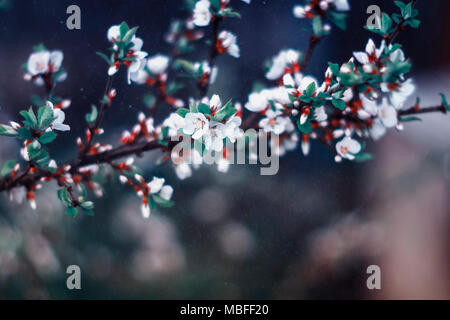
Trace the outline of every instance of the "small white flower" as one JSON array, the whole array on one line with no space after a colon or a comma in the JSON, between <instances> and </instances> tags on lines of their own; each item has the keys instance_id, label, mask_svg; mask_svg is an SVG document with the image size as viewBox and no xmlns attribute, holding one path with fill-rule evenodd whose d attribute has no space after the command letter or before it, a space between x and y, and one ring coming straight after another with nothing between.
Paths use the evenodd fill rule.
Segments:
<instances>
[{"instance_id":1,"label":"small white flower","mask_svg":"<svg viewBox=\"0 0 450 320\"><path fill-rule=\"evenodd\" d=\"M25 198L26 194L26 190L25 187L18 187L11 189L9 192L9 197L10 201L20 204L22 203Z\"/></svg>"},{"instance_id":2,"label":"small white flower","mask_svg":"<svg viewBox=\"0 0 450 320\"><path fill-rule=\"evenodd\" d=\"M380 119L375 119L372 124L372 126L369 130L370 135L374 140L378 140L382 137L384 136L387 131L386 127L383 124Z\"/></svg>"},{"instance_id":3,"label":"small white flower","mask_svg":"<svg viewBox=\"0 0 450 320\"><path fill-rule=\"evenodd\" d=\"M208 132L204 135L204 140L205 148L208 150L213 150L217 152L219 152L223 150L223 146L224 146L223 140L225 137L224 132L223 134L224 128L223 130L224 125L222 123L214 122L213 124L212 122Z\"/></svg>"},{"instance_id":4,"label":"small white flower","mask_svg":"<svg viewBox=\"0 0 450 320\"><path fill-rule=\"evenodd\" d=\"M161 191L165 181L165 179L163 178L154 177L147 185L148 186L150 190L150 194L155 194Z\"/></svg>"},{"instance_id":5,"label":"small white flower","mask_svg":"<svg viewBox=\"0 0 450 320\"><path fill-rule=\"evenodd\" d=\"M54 130L63 131L69 131L71 127L63 123L65 119L65 114L62 110L58 108L54 108L54 105L49 101L47 101L47 106L50 106L53 110L53 115L55 118L51 124L50 123L50 128Z\"/></svg>"},{"instance_id":6,"label":"small white flower","mask_svg":"<svg viewBox=\"0 0 450 320\"><path fill-rule=\"evenodd\" d=\"M162 198L166 200L170 200L172 198L173 192L173 188L169 185L165 185L161 188L161 192L159 194Z\"/></svg>"},{"instance_id":7,"label":"small white flower","mask_svg":"<svg viewBox=\"0 0 450 320\"><path fill-rule=\"evenodd\" d=\"M201 70L201 81L207 81L210 83L208 84L213 84L215 81L217 77L218 71L218 69L215 65L211 71L211 69L207 61L205 61L201 63L197 62L193 65L198 74ZM207 80L202 80L205 79Z\"/></svg>"},{"instance_id":8,"label":"small white flower","mask_svg":"<svg viewBox=\"0 0 450 320\"><path fill-rule=\"evenodd\" d=\"M131 84L131 79L133 75L134 74L138 72L142 69L146 62L145 57L146 59L147 54L146 52L140 51L135 51L137 52L133 52L132 56L135 60L131 62L131 63L128 67L128 75L127 80L128 78L128 84ZM109 75L109 70L108 73Z\"/></svg>"},{"instance_id":9,"label":"small white flower","mask_svg":"<svg viewBox=\"0 0 450 320\"><path fill-rule=\"evenodd\" d=\"M240 56L240 50L238 45L237 44L237 37L232 33L228 31L221 31L218 37L217 49L219 53L223 53L226 52L231 56L237 58L241 57Z\"/></svg>"},{"instance_id":10,"label":"small white flower","mask_svg":"<svg viewBox=\"0 0 450 320\"><path fill-rule=\"evenodd\" d=\"M398 122L397 112L395 108L387 104L387 102L384 98L382 104L379 108L378 113L379 118L384 126L387 128L391 128L396 126Z\"/></svg>"},{"instance_id":11,"label":"small white flower","mask_svg":"<svg viewBox=\"0 0 450 320\"><path fill-rule=\"evenodd\" d=\"M147 202L143 202L141 206L141 211L143 218L149 218L150 214L151 214L151 210L149 204Z\"/></svg>"},{"instance_id":12,"label":"small white flower","mask_svg":"<svg viewBox=\"0 0 450 320\"><path fill-rule=\"evenodd\" d=\"M351 160L355 159L355 155L359 153L361 150L361 146L359 142L355 140L350 137L346 137L340 141L336 144L336 150L339 156L343 158L345 158Z\"/></svg>"},{"instance_id":13,"label":"small white flower","mask_svg":"<svg viewBox=\"0 0 450 320\"><path fill-rule=\"evenodd\" d=\"M169 65L169 59L168 57L164 55L159 54L149 58L147 61L147 67L152 74L157 75L163 74L167 69Z\"/></svg>"},{"instance_id":14,"label":"small white flower","mask_svg":"<svg viewBox=\"0 0 450 320\"><path fill-rule=\"evenodd\" d=\"M234 115L233 116L229 118L227 122L223 125L222 129L223 135L227 138L228 138L233 144L236 140L241 134L240 126L242 122L241 118Z\"/></svg>"},{"instance_id":15,"label":"small white flower","mask_svg":"<svg viewBox=\"0 0 450 320\"><path fill-rule=\"evenodd\" d=\"M318 122L322 122L327 120L327 116L324 105L323 107L322 105L321 107L315 108L314 112L315 120Z\"/></svg>"},{"instance_id":16,"label":"small white flower","mask_svg":"<svg viewBox=\"0 0 450 320\"><path fill-rule=\"evenodd\" d=\"M298 63L299 58L300 54L298 51L291 49L286 49L288 50L283 50L279 52L279 54L272 59L272 64L270 68L266 74L266 78L269 80L276 80L280 78L284 75L286 70L289 70L289 73L296 73L300 71Z\"/></svg>"},{"instance_id":17,"label":"small white flower","mask_svg":"<svg viewBox=\"0 0 450 320\"><path fill-rule=\"evenodd\" d=\"M383 39L381 46L377 49L372 39L369 39L366 45L365 52L353 52L353 54L357 61L364 65L377 61L383 52L385 47L385 43Z\"/></svg>"},{"instance_id":18,"label":"small white flower","mask_svg":"<svg viewBox=\"0 0 450 320\"><path fill-rule=\"evenodd\" d=\"M222 157L222 158L218 160L217 164L217 168L219 172L225 173L228 172L230 166L230 162L226 159Z\"/></svg>"},{"instance_id":19,"label":"small white flower","mask_svg":"<svg viewBox=\"0 0 450 320\"><path fill-rule=\"evenodd\" d=\"M390 100L392 104L397 110L401 109L408 98L413 94L415 90L415 86L412 80L413 79L409 79L402 83L388 84L382 82L381 87L382 91L390 94Z\"/></svg>"},{"instance_id":20,"label":"small white flower","mask_svg":"<svg viewBox=\"0 0 450 320\"><path fill-rule=\"evenodd\" d=\"M169 117L163 121L163 127L169 127L168 136L173 137L178 135L178 130L182 128L183 128L185 121L183 117L176 113L171 113Z\"/></svg>"},{"instance_id":21,"label":"small white flower","mask_svg":"<svg viewBox=\"0 0 450 320\"><path fill-rule=\"evenodd\" d=\"M192 176L192 170L189 164L183 163L181 164L176 166L175 168L175 172L178 178L182 180L183 180Z\"/></svg>"},{"instance_id":22,"label":"small white flower","mask_svg":"<svg viewBox=\"0 0 450 320\"><path fill-rule=\"evenodd\" d=\"M254 92L256 93L251 93L248 98L248 102L245 106L246 109L253 112L258 112L262 111L268 107L269 102L266 95L262 92Z\"/></svg>"},{"instance_id":23,"label":"small white flower","mask_svg":"<svg viewBox=\"0 0 450 320\"><path fill-rule=\"evenodd\" d=\"M107 32L107 39L111 42L113 43L117 41L120 41L120 26L118 25L114 25L110 27Z\"/></svg>"},{"instance_id":24,"label":"small white flower","mask_svg":"<svg viewBox=\"0 0 450 320\"><path fill-rule=\"evenodd\" d=\"M219 109L222 105L222 103L220 97L216 94L214 94L211 98L209 104L210 110L219 110Z\"/></svg>"},{"instance_id":25,"label":"small white flower","mask_svg":"<svg viewBox=\"0 0 450 320\"><path fill-rule=\"evenodd\" d=\"M336 10L341 11L348 11L350 10L350 6L348 2L348 0L332 0L328 2L333 2L333 3L335 6Z\"/></svg>"},{"instance_id":26,"label":"small white flower","mask_svg":"<svg viewBox=\"0 0 450 320\"><path fill-rule=\"evenodd\" d=\"M210 11L210 1L208 0L201 0L197 2L193 11L193 23L197 26L201 27L209 25L210 21L211 21L212 15Z\"/></svg>"},{"instance_id":27,"label":"small white flower","mask_svg":"<svg viewBox=\"0 0 450 320\"><path fill-rule=\"evenodd\" d=\"M60 70L64 56L62 51L57 50L53 51L41 51L32 53L29 58L27 62L27 74L25 77L26 80L31 80L35 76L42 75L48 73L54 73ZM64 81L67 77L67 73L64 72L55 80L59 82ZM44 81L40 78L36 78L34 82L38 85L44 84Z\"/></svg>"},{"instance_id":28,"label":"small white flower","mask_svg":"<svg viewBox=\"0 0 450 320\"><path fill-rule=\"evenodd\" d=\"M28 60L27 67L29 73L34 76L34 75L43 74L47 73L49 66L48 66L50 58L50 52L46 51L41 51L43 52L36 52L31 54Z\"/></svg>"},{"instance_id":29,"label":"small white flower","mask_svg":"<svg viewBox=\"0 0 450 320\"><path fill-rule=\"evenodd\" d=\"M202 113L188 113L185 117L185 121L183 129L184 134L189 135L195 140L201 138L201 137L209 132L209 122L206 118Z\"/></svg>"},{"instance_id":30,"label":"small white flower","mask_svg":"<svg viewBox=\"0 0 450 320\"><path fill-rule=\"evenodd\" d=\"M282 112L278 111L274 111L270 109L266 112L266 117L260 120L259 125L259 127L263 129L266 133L272 132L275 134L279 135L285 131L288 126L289 128L290 119L287 117L280 116Z\"/></svg>"}]
</instances>

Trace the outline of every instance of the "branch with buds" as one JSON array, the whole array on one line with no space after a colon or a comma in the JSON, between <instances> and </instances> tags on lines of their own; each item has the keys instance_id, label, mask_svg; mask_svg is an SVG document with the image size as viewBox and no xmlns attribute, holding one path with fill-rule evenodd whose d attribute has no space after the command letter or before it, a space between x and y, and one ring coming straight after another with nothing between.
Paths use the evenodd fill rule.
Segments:
<instances>
[{"instance_id":1,"label":"branch with buds","mask_svg":"<svg viewBox=\"0 0 450 320\"><path fill-rule=\"evenodd\" d=\"M150 56L143 49L143 40L136 36L138 27L130 27L125 22L108 28L107 38L111 46L108 54L97 53L108 65L106 87L98 109L94 104L86 115L87 127L85 137L76 139L80 152L74 159L58 164L49 156L48 145L56 139L58 131L65 132L71 129L65 122L65 111L70 105L70 100L55 96L56 83L66 80L67 74L62 68L63 52L47 50L43 45L36 46L24 67L26 80L45 86L45 97L32 96L34 107L19 112L23 121L0 126L0 135L18 139L22 146L21 153L24 161L8 160L1 169L0 191L9 192L11 198L19 201L26 197L32 208L36 208L35 193L44 183L55 181L59 187L57 196L66 208L66 213L74 217L81 210L89 215L93 215L94 203L88 199L89 191L99 197L104 194L99 176L116 176L117 180L133 189L142 200L142 214L147 218L153 208L171 206L173 190L162 178L156 177L146 180L134 160L153 150L163 151L159 163L167 163L169 158L179 179L187 179L202 162L206 153L213 152L219 157L218 170L226 172L231 162L230 155L240 146L248 150L248 156L253 157L245 130L256 129L270 138L273 153L280 155L295 149L299 141L304 155L310 154L310 141L315 139L331 148L336 160L366 161L373 157L364 150L366 139L378 140L391 128L402 129L405 122L419 120L418 115L435 112L447 113L450 108L445 96L441 94L441 104L433 107L421 107L419 98L412 107L405 107L407 100L415 90L414 82L408 75L411 65L400 45L394 42L400 32L408 27L417 28L419 24L415 2L406 3L395 1L400 13L382 15L379 28L367 28L383 38L379 46L370 38L364 51L355 51L350 59L342 64L329 63L322 82L304 73L318 44L331 32L333 26L346 29L346 13L351 9L347 0L307 0L293 8L294 17L311 21L312 32L304 54L296 49L283 50L269 61L265 76L274 85L255 88L244 105L230 101L223 103L219 95L208 96L209 88L218 75L217 59L224 53L239 59L240 53L237 38L233 33L222 29L222 22L240 16L230 5L230 0L200 0L187 2L191 13L185 21L174 21L165 39L172 45L171 56L157 54ZM119 144L115 146L102 144L97 137L105 132L101 127L104 114L110 110L118 94L112 87L114 77L122 69L126 70L128 84L148 86L154 92L145 95L143 101L149 110L139 112L136 125L122 133ZM184 56L193 51L210 28L209 55L200 61L187 61ZM190 78L199 92L187 100L178 96L178 90L188 83ZM164 119L154 119L154 111L165 104L172 112ZM178 149L180 137L185 141L182 149ZM178 74L189 80L181 84Z\"/></svg>"}]
</instances>

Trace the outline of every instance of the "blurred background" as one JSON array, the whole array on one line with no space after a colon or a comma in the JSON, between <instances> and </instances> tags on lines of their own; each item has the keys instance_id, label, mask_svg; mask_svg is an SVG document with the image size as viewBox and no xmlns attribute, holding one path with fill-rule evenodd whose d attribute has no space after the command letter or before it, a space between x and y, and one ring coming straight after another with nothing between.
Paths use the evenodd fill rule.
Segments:
<instances>
[{"instance_id":1,"label":"blurred background","mask_svg":"<svg viewBox=\"0 0 450 320\"><path fill-rule=\"evenodd\" d=\"M18 205L8 201L7 194L0 195L0 298L7 299L240 299L363 299L450 299L450 187L450 118L441 114L423 116L424 121L407 124L403 132L392 132L377 144L369 143L369 150L375 154L375 160L364 164L350 163L335 164L328 149L318 144L313 144L311 155L305 159L298 149L280 160L280 172L274 176L260 176L258 166L232 166L227 174L218 173L215 166L203 166L188 180L178 180L169 164L158 167L153 164L159 154L148 154L140 163L149 175L163 176L175 189L173 208L154 211L148 220L142 219L136 195L115 182L107 183L104 198L96 201L96 214L93 218L81 215L74 219L66 215L56 196L56 185L52 182L37 194L38 211L33 212L27 204ZM73 100L65 121L73 127L69 135L60 134L50 152L58 162L66 160L76 153L75 138L85 130L84 115L101 96L106 80L106 65L94 52L107 49L106 32L109 26L125 20L132 26L139 26L138 36L144 40L144 49L151 55L169 52L170 48L163 40L172 19L185 16L178 1L136 0L83 1L69 0L15 0L0 11L0 123L18 118L18 111L30 105L29 97L44 90L24 81L21 67L36 44L43 43L50 49L62 49L65 54L63 65L68 72L68 79L56 88L56 94ZM249 6L240 1L232 0L232 5L243 17L226 21L225 27L237 34L242 56L239 60L225 55L218 60L220 75L209 93L219 93L224 100L245 101L255 81L264 82L263 63L281 49L290 47L303 49L307 46L309 22L293 18L292 7L299 2L284 0L253 0ZM422 22L420 29L402 33L398 38L413 63L413 76L418 88L414 96L421 96L423 106L440 104L439 91L450 95L450 19L450 1L419 1L417 6ZM368 38L376 36L363 29L367 19L366 7L377 3L386 13L396 10L390 1L352 1L347 33L336 29L318 46L307 71L322 80L328 61L339 63L347 61L354 50L363 50ZM135 124L138 111L143 109L142 96L150 91L147 87L126 84L126 75L121 72L114 84L119 94L103 121L106 134L102 141L116 141L121 131ZM75 264L82 269L82 290L69 291L66 287L66 267ZM72 4L81 6L82 30L66 29L66 8ZM19 157L17 143L3 136L0 140L0 163ZM380 265L382 290L369 291L366 286L368 265ZM205 44L188 58L199 61L207 57Z\"/></svg>"}]
</instances>

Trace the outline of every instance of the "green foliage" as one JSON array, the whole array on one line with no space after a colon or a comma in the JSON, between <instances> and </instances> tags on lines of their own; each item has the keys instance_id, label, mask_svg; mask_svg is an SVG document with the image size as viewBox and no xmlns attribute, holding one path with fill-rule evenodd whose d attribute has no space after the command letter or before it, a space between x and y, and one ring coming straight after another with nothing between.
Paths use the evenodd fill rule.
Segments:
<instances>
[{"instance_id":1,"label":"green foliage","mask_svg":"<svg viewBox=\"0 0 450 320\"><path fill-rule=\"evenodd\" d=\"M447 111L450 111L450 106L448 102L447 101L446 96L442 93L440 93L441 99L442 103L441 101L442 106L444 106Z\"/></svg>"},{"instance_id":2,"label":"green foliage","mask_svg":"<svg viewBox=\"0 0 450 320\"><path fill-rule=\"evenodd\" d=\"M1 124L0 125L0 135L5 136L11 137L15 137L19 134L18 133L13 127Z\"/></svg>"},{"instance_id":3,"label":"green foliage","mask_svg":"<svg viewBox=\"0 0 450 320\"><path fill-rule=\"evenodd\" d=\"M184 118L186 115L186 114L190 112L191 111L185 108L180 108L178 109L177 109L176 113L180 115L180 116Z\"/></svg>"},{"instance_id":4,"label":"green foliage","mask_svg":"<svg viewBox=\"0 0 450 320\"><path fill-rule=\"evenodd\" d=\"M96 106L94 105L92 105L91 108L91 112L87 114L86 115L86 120L90 126L94 125L97 119L98 115L98 111Z\"/></svg>"},{"instance_id":5,"label":"green foliage","mask_svg":"<svg viewBox=\"0 0 450 320\"><path fill-rule=\"evenodd\" d=\"M49 132L44 132L38 139L40 143L45 145L46 144L51 143L57 136L57 134L52 131L47 131Z\"/></svg>"},{"instance_id":6,"label":"green foliage","mask_svg":"<svg viewBox=\"0 0 450 320\"><path fill-rule=\"evenodd\" d=\"M167 200L158 195L152 195L153 201L158 205L162 207L172 207L173 205L173 201Z\"/></svg>"},{"instance_id":7,"label":"green foliage","mask_svg":"<svg viewBox=\"0 0 450 320\"><path fill-rule=\"evenodd\" d=\"M342 111L346 108L346 104L344 100L340 99L333 98L332 100L332 104L338 109Z\"/></svg>"},{"instance_id":8,"label":"green foliage","mask_svg":"<svg viewBox=\"0 0 450 320\"><path fill-rule=\"evenodd\" d=\"M67 207L65 212L68 216L69 215L74 218L74 216L75 218L78 212L77 208L73 206L68 206L70 207Z\"/></svg>"},{"instance_id":9,"label":"green foliage","mask_svg":"<svg viewBox=\"0 0 450 320\"><path fill-rule=\"evenodd\" d=\"M2 178L12 173L13 169L17 162L13 160L8 160L10 161L6 161L2 167L2 168L0 171L0 175Z\"/></svg>"},{"instance_id":10,"label":"green foliage","mask_svg":"<svg viewBox=\"0 0 450 320\"><path fill-rule=\"evenodd\" d=\"M217 111L213 117L213 120L217 121L221 121L225 119L227 119L236 113L237 111L232 105L232 100L230 99L222 108Z\"/></svg>"},{"instance_id":11,"label":"green foliage","mask_svg":"<svg viewBox=\"0 0 450 320\"><path fill-rule=\"evenodd\" d=\"M298 119L297 124L298 129L303 133L308 134L310 134L312 131L312 126L311 121L308 120L303 124L300 123L300 119Z\"/></svg>"}]
</instances>

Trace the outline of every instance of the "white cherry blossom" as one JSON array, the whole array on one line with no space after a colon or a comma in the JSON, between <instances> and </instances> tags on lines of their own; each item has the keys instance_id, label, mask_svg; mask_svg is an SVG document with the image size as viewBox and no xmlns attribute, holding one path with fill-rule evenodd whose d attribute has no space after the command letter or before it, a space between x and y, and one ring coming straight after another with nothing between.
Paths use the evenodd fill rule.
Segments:
<instances>
[{"instance_id":1,"label":"white cherry blossom","mask_svg":"<svg viewBox=\"0 0 450 320\"><path fill-rule=\"evenodd\" d=\"M205 114L199 113L187 113L185 117L185 122L183 128L183 133L187 135L190 135L194 140L199 139L204 135L208 133L209 131L209 122L204 115Z\"/></svg>"},{"instance_id":2,"label":"white cherry blossom","mask_svg":"<svg viewBox=\"0 0 450 320\"><path fill-rule=\"evenodd\" d=\"M238 45L237 44L237 36L232 33L228 31L221 31L218 37L217 45L217 49L219 53L223 53L226 52L231 56L237 58L241 57L240 56L240 50Z\"/></svg>"},{"instance_id":3,"label":"white cherry blossom","mask_svg":"<svg viewBox=\"0 0 450 320\"><path fill-rule=\"evenodd\" d=\"M208 26L210 22L212 17L212 13L210 11L210 7L211 5L209 0L201 0L197 2L193 11L193 23L197 26L201 27Z\"/></svg>"},{"instance_id":4,"label":"white cherry blossom","mask_svg":"<svg viewBox=\"0 0 450 320\"><path fill-rule=\"evenodd\" d=\"M361 150L361 146L359 142L347 136L336 144L336 150L339 156L351 160L355 159L355 155L359 153Z\"/></svg>"}]
</instances>

